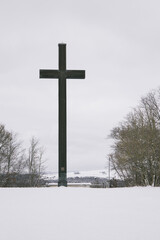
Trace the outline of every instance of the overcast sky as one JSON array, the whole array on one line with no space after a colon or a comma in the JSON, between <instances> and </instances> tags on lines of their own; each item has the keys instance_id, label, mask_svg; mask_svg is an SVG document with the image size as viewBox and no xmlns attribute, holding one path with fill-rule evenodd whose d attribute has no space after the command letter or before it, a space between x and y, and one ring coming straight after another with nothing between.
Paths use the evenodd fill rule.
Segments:
<instances>
[{"instance_id":1,"label":"overcast sky","mask_svg":"<svg viewBox=\"0 0 160 240\"><path fill-rule=\"evenodd\" d=\"M131 109L137 105L141 97L151 90L160 86L160 2L153 0L55 0L0 0L0 7L0 117L0 122L6 125L7 129L17 132L20 139L24 140L24 145L28 145L29 141L32 136L39 138L40 142L46 149L47 166L49 171L57 171L58 161L58 80L39 80L39 69L58 69L58 43L67 43L67 69L86 69L86 80L67 79L68 131L68 170L85 170L102 169L106 164L111 142L106 139L113 127L117 126Z\"/></svg>"}]
</instances>

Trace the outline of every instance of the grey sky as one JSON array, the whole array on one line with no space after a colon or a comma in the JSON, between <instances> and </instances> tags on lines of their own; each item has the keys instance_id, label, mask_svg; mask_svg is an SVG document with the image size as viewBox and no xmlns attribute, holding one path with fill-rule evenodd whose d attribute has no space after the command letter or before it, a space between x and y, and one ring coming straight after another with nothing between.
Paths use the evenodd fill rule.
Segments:
<instances>
[{"instance_id":1,"label":"grey sky","mask_svg":"<svg viewBox=\"0 0 160 240\"><path fill-rule=\"evenodd\" d=\"M111 129L119 123L131 109L137 105L140 98L149 91L159 86L160 68L160 5L159 1L139 0L114 0L110 1L104 0L80 0L56 0L0 0L0 27L1 31L0 44L0 107L1 117L0 122L5 124L7 128L18 133L20 138L24 140L25 145L29 144L29 139L34 135L39 138L41 143L46 149L48 169L57 171L58 153L58 80L39 80L39 69L56 69L58 65L58 43L63 42L67 44L67 69L86 69L86 80L67 80L68 88L68 170L79 170L104 168L106 161L106 156L109 152L110 140L105 140Z\"/></svg>"}]
</instances>

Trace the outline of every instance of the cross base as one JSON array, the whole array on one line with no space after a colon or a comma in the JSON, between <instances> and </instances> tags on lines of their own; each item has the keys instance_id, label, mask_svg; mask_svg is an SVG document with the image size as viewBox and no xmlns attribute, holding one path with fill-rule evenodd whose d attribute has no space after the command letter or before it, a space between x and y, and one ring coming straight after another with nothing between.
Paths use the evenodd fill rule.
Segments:
<instances>
[{"instance_id":1,"label":"cross base","mask_svg":"<svg viewBox=\"0 0 160 240\"><path fill-rule=\"evenodd\" d=\"M61 178L58 182L58 187L63 186L67 187L67 181L65 180L61 180Z\"/></svg>"},{"instance_id":2,"label":"cross base","mask_svg":"<svg viewBox=\"0 0 160 240\"><path fill-rule=\"evenodd\" d=\"M58 182L58 187L63 186L67 187L67 184L66 173L62 173L61 171Z\"/></svg>"}]
</instances>

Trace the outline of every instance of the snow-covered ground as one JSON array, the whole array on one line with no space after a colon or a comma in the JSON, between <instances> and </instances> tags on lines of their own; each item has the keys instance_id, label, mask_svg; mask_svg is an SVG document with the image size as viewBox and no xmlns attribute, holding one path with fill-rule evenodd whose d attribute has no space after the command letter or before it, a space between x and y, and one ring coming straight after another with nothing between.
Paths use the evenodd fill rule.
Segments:
<instances>
[{"instance_id":1,"label":"snow-covered ground","mask_svg":"<svg viewBox=\"0 0 160 240\"><path fill-rule=\"evenodd\" d=\"M108 189L74 188L68 188L62 187L60 188L30 188L0 189L0 240L7 240L88 240L160 240L160 188L143 187Z\"/></svg>"}]
</instances>

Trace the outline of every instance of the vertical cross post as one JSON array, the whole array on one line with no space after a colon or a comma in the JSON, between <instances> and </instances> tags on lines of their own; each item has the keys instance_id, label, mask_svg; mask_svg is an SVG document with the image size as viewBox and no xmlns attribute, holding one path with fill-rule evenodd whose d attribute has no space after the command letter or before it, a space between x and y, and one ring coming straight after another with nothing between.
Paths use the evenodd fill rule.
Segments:
<instances>
[{"instance_id":1,"label":"vertical cross post","mask_svg":"<svg viewBox=\"0 0 160 240\"><path fill-rule=\"evenodd\" d=\"M58 186L67 186L66 174L67 164L67 150L66 152L67 144L67 140L66 117L66 79L65 75L66 67L66 44L59 44L59 68L60 72L59 83L59 177Z\"/></svg>"},{"instance_id":2,"label":"vertical cross post","mask_svg":"<svg viewBox=\"0 0 160 240\"><path fill-rule=\"evenodd\" d=\"M66 44L59 44L59 69L57 70L40 70L40 78L44 78L48 79L57 78L59 79L59 141L59 151L58 149L59 155L59 167L58 165L59 171L59 175L58 186L67 186L67 129L66 124L67 126L66 100L66 79L84 79L85 77L85 71L83 70L66 70Z\"/></svg>"}]
</instances>

